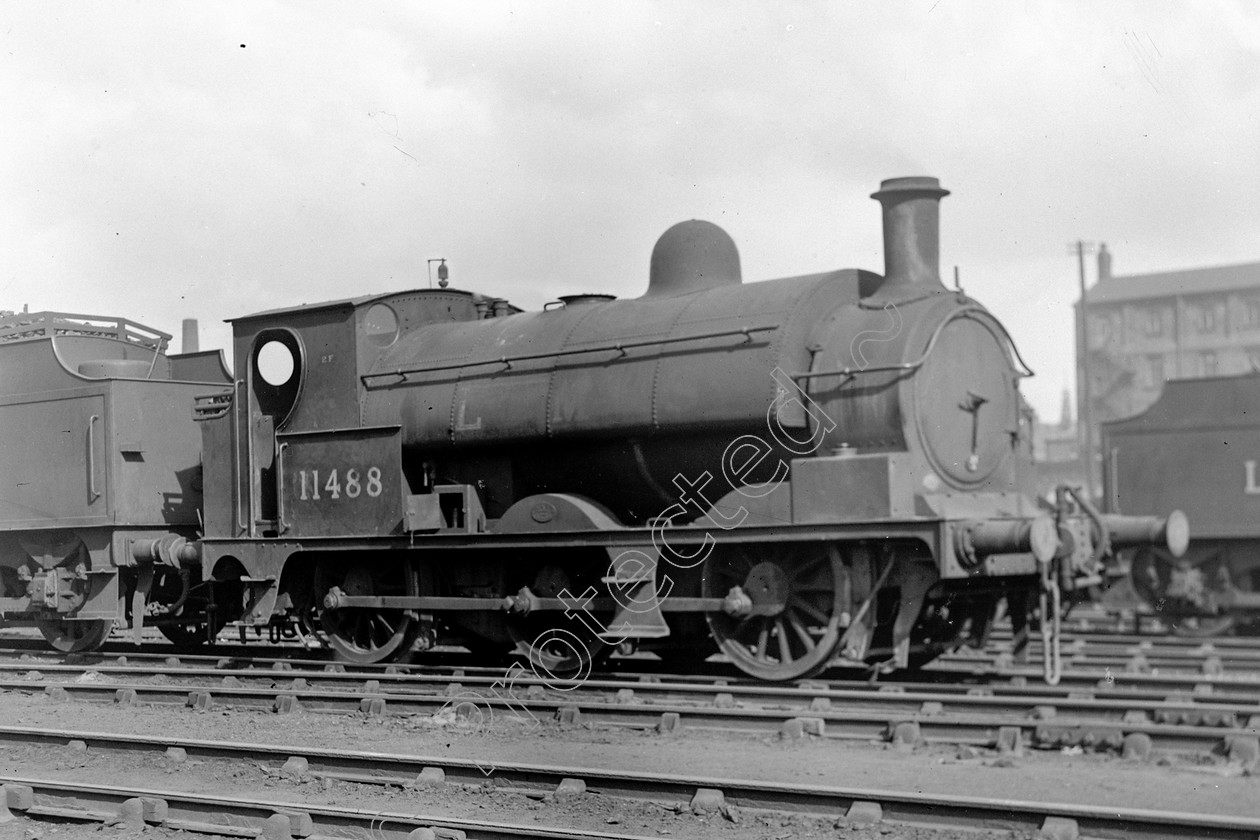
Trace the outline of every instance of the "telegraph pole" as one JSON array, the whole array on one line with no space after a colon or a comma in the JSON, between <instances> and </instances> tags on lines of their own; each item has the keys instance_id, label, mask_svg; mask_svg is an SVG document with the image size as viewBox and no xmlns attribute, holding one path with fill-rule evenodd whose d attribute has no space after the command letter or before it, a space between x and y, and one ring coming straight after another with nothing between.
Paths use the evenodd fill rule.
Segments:
<instances>
[{"instance_id":1,"label":"telegraph pole","mask_svg":"<svg viewBox=\"0 0 1260 840\"><path fill-rule=\"evenodd\" d=\"M1094 245L1078 239L1070 248L1075 252L1078 262L1080 299L1077 332L1077 367L1079 403L1078 408L1078 435L1080 457L1086 482L1085 491L1088 498L1093 499L1095 486L1094 477L1092 397L1088 347L1087 314L1085 268L1085 254L1094 252Z\"/></svg>"}]
</instances>

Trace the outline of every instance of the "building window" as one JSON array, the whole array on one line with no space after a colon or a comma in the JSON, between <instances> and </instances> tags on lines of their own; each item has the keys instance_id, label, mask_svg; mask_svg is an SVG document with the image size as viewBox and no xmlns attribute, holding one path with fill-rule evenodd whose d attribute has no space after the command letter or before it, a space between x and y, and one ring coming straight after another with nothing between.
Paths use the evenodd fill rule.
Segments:
<instances>
[{"instance_id":1,"label":"building window","mask_svg":"<svg viewBox=\"0 0 1260 840\"><path fill-rule=\"evenodd\" d=\"M1242 304L1239 310L1239 322L1241 327L1247 329L1255 329L1260 328L1260 298L1252 298L1243 298Z\"/></svg>"},{"instance_id":2,"label":"building window","mask_svg":"<svg viewBox=\"0 0 1260 840\"><path fill-rule=\"evenodd\" d=\"M1196 332L1203 333L1214 333L1218 331L1219 321L1217 307L1211 303L1204 305L1196 305L1189 307L1190 320Z\"/></svg>"},{"instance_id":3,"label":"building window","mask_svg":"<svg viewBox=\"0 0 1260 840\"><path fill-rule=\"evenodd\" d=\"M1163 337L1166 333L1166 308L1145 308L1140 310L1138 315L1141 333L1145 336L1150 338Z\"/></svg>"},{"instance_id":4,"label":"building window","mask_svg":"<svg viewBox=\"0 0 1260 840\"><path fill-rule=\"evenodd\" d=\"M1260 347L1253 346L1246 349L1247 360L1251 371L1256 373L1260 373Z\"/></svg>"},{"instance_id":5,"label":"building window","mask_svg":"<svg viewBox=\"0 0 1260 840\"><path fill-rule=\"evenodd\" d=\"M1200 354L1200 365L1201 375L1206 377L1215 376L1217 373L1217 356L1215 352L1211 351L1207 351Z\"/></svg>"},{"instance_id":6,"label":"building window","mask_svg":"<svg viewBox=\"0 0 1260 840\"><path fill-rule=\"evenodd\" d=\"M1112 317L1108 315L1097 315L1089 318L1089 349L1096 349L1104 347L1110 343L1113 333Z\"/></svg>"},{"instance_id":7,"label":"building window","mask_svg":"<svg viewBox=\"0 0 1260 840\"><path fill-rule=\"evenodd\" d=\"M1162 355L1153 355L1147 357L1147 380L1145 384L1151 387L1160 387L1165 380L1166 376L1165 371L1165 357Z\"/></svg>"}]
</instances>

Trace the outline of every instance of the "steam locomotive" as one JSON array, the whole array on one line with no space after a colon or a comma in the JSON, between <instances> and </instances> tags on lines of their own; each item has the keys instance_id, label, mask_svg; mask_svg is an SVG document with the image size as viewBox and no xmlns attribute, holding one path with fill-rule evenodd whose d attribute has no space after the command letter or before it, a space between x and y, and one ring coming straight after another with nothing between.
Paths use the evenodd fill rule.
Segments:
<instances>
[{"instance_id":1,"label":"steam locomotive","mask_svg":"<svg viewBox=\"0 0 1260 840\"><path fill-rule=\"evenodd\" d=\"M0 516L1 612L33 619L58 650L93 649L116 622L157 627L180 644L212 637L227 620L262 626L283 616L320 635L347 661L372 664L452 641L489 656L523 652L537 671L572 675L616 647L649 650L678 663L721 651L743 672L770 681L810 676L837 659L911 668L962 644L981 644L1003 598L1018 626L1038 614L1048 646L1057 642L1057 615L1099 581L1106 554L1121 547L1157 544L1178 555L1187 542L1184 516L1104 516L1068 488L1048 510L1033 493L1029 432L1017 385L1027 371L1003 326L976 301L940 283L938 260L939 182L915 176L881 183L886 274L850 269L744 284L736 246L720 227L694 219L669 228L652 251L648 288L636 299L577 293L531 313L504 300L449 288L415 290L270 311L233 320L235 373L217 369L212 359L165 354L167 336L124 321L29 313L0 319L0 456L5 464Z\"/></svg>"},{"instance_id":2,"label":"steam locomotive","mask_svg":"<svg viewBox=\"0 0 1260 840\"><path fill-rule=\"evenodd\" d=\"M1260 374L1167 381L1158 400L1140 415L1102 424L1104 489L1109 511L1150 512L1175 503L1195 519L1195 534L1185 555L1177 558L1159 546L1146 546L1125 553L1129 579L1136 594L1179 635L1208 637L1234 631L1254 632L1260 628L1260 482L1256 467L1260 449Z\"/></svg>"}]
</instances>

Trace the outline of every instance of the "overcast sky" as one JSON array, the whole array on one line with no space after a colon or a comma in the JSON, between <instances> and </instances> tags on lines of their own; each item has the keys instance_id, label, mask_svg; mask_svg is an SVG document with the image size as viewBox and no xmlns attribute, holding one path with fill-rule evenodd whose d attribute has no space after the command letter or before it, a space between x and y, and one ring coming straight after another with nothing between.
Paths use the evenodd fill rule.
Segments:
<instances>
[{"instance_id":1,"label":"overcast sky","mask_svg":"<svg viewBox=\"0 0 1260 840\"><path fill-rule=\"evenodd\" d=\"M848 266L883 271L879 207L869 196L886 177L932 174L953 193L942 206L942 274L959 265L964 287L1005 321L1037 376L1024 389L1042 416L1057 417L1062 389L1073 385L1073 302L1078 284L1071 240L1107 241L1117 275L1260 260L1260 5L1244 2L728 2L596 3L5 2L0 9L0 307L122 315L178 336L182 317L201 319L203 347L229 345L227 318L275 307L427 285L426 259L447 257L453 286L500 295L532 310L561 294L595 290L634 297L645 289L650 248L675 221L699 217L721 224L740 246L745 282Z\"/></svg>"}]
</instances>

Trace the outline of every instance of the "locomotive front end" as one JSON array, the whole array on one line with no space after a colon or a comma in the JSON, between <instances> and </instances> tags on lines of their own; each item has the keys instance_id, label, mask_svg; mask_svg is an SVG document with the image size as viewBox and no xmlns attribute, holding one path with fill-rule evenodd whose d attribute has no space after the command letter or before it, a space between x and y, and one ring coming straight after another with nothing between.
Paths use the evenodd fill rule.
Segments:
<instances>
[{"instance_id":1,"label":"locomotive front end","mask_svg":"<svg viewBox=\"0 0 1260 840\"><path fill-rule=\"evenodd\" d=\"M1031 452L1031 425L1017 386L1030 373L1002 324L973 299L940 283L938 264L939 199L948 194L933 177L886 180L872 197L883 204L886 275L870 295L831 314L820 326L811 366L792 378L803 384L829 425L816 458L793 461L793 514L798 522L881 519L928 519L940 522L939 538L927 544L908 542L884 546L890 562L879 580L900 594L901 628L893 627L891 651L901 665L964 641L976 643L983 637L997 599L1004 596L1018 633L1033 614L1041 618L1047 644L1047 678L1058 679L1055 626L1064 601L1084 599L1102 581L1103 561L1113 550L1135 544L1157 543L1176 554L1186 549L1186 518L1177 511L1164 518L1102 515L1077 489L1061 488L1052 504L1036 499ZM872 646L858 633L843 652L854 658L870 657Z\"/></svg>"}]
</instances>

